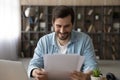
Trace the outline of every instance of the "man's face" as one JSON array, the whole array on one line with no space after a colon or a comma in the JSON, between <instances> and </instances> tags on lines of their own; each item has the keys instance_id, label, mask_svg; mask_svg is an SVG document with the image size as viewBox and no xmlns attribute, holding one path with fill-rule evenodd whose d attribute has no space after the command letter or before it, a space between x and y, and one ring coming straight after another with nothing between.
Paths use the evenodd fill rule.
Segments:
<instances>
[{"instance_id":1,"label":"man's face","mask_svg":"<svg viewBox=\"0 0 120 80\"><path fill-rule=\"evenodd\" d=\"M54 22L53 23L54 30L56 34L57 38L59 38L61 40L67 40L70 36L72 30L72 26L73 26L71 21L71 17L69 14L69 16L62 18L56 18Z\"/></svg>"}]
</instances>

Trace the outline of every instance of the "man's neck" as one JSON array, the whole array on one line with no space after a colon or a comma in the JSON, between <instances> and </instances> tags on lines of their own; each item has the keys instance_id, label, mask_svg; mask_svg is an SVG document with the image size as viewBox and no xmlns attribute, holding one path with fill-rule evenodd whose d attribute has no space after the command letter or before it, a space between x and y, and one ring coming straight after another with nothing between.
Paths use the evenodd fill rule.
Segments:
<instances>
[{"instance_id":1,"label":"man's neck","mask_svg":"<svg viewBox=\"0 0 120 80\"><path fill-rule=\"evenodd\" d=\"M61 46L63 46L67 44L69 42L70 38L69 36L69 38L65 40L60 40L58 37L57 39Z\"/></svg>"}]
</instances>

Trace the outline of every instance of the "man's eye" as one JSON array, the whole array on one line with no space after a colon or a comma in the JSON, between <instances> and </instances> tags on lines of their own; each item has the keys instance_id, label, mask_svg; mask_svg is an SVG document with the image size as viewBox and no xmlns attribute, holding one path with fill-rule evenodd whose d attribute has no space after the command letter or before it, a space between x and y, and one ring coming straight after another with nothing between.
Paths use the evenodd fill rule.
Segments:
<instances>
[{"instance_id":1,"label":"man's eye","mask_svg":"<svg viewBox=\"0 0 120 80\"><path fill-rule=\"evenodd\" d=\"M60 28L61 26L62 25L57 25L57 28Z\"/></svg>"},{"instance_id":2,"label":"man's eye","mask_svg":"<svg viewBox=\"0 0 120 80\"><path fill-rule=\"evenodd\" d=\"M67 28L71 26L67 25L64 27Z\"/></svg>"}]
</instances>

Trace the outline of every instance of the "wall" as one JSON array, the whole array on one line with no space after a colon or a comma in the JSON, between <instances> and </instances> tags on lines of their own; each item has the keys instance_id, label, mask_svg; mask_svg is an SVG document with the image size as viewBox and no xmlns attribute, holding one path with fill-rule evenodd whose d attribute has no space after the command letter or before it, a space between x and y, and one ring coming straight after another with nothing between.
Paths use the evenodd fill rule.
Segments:
<instances>
[{"instance_id":1,"label":"wall","mask_svg":"<svg viewBox=\"0 0 120 80\"><path fill-rule=\"evenodd\" d=\"M81 5L85 6L94 5L120 5L120 0L21 0L21 5Z\"/></svg>"}]
</instances>

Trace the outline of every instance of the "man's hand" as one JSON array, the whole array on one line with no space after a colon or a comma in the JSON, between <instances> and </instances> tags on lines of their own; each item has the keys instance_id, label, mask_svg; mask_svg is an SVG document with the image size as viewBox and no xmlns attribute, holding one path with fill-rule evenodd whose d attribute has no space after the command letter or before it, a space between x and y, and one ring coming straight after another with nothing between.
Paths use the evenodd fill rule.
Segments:
<instances>
[{"instance_id":1,"label":"man's hand","mask_svg":"<svg viewBox=\"0 0 120 80\"><path fill-rule=\"evenodd\" d=\"M75 71L72 73L71 74L70 76L71 80L90 80L90 75L85 73Z\"/></svg>"},{"instance_id":2,"label":"man's hand","mask_svg":"<svg viewBox=\"0 0 120 80\"><path fill-rule=\"evenodd\" d=\"M36 80L47 80L48 79L47 74L44 69L35 69L32 71L32 75L35 79Z\"/></svg>"}]
</instances>

